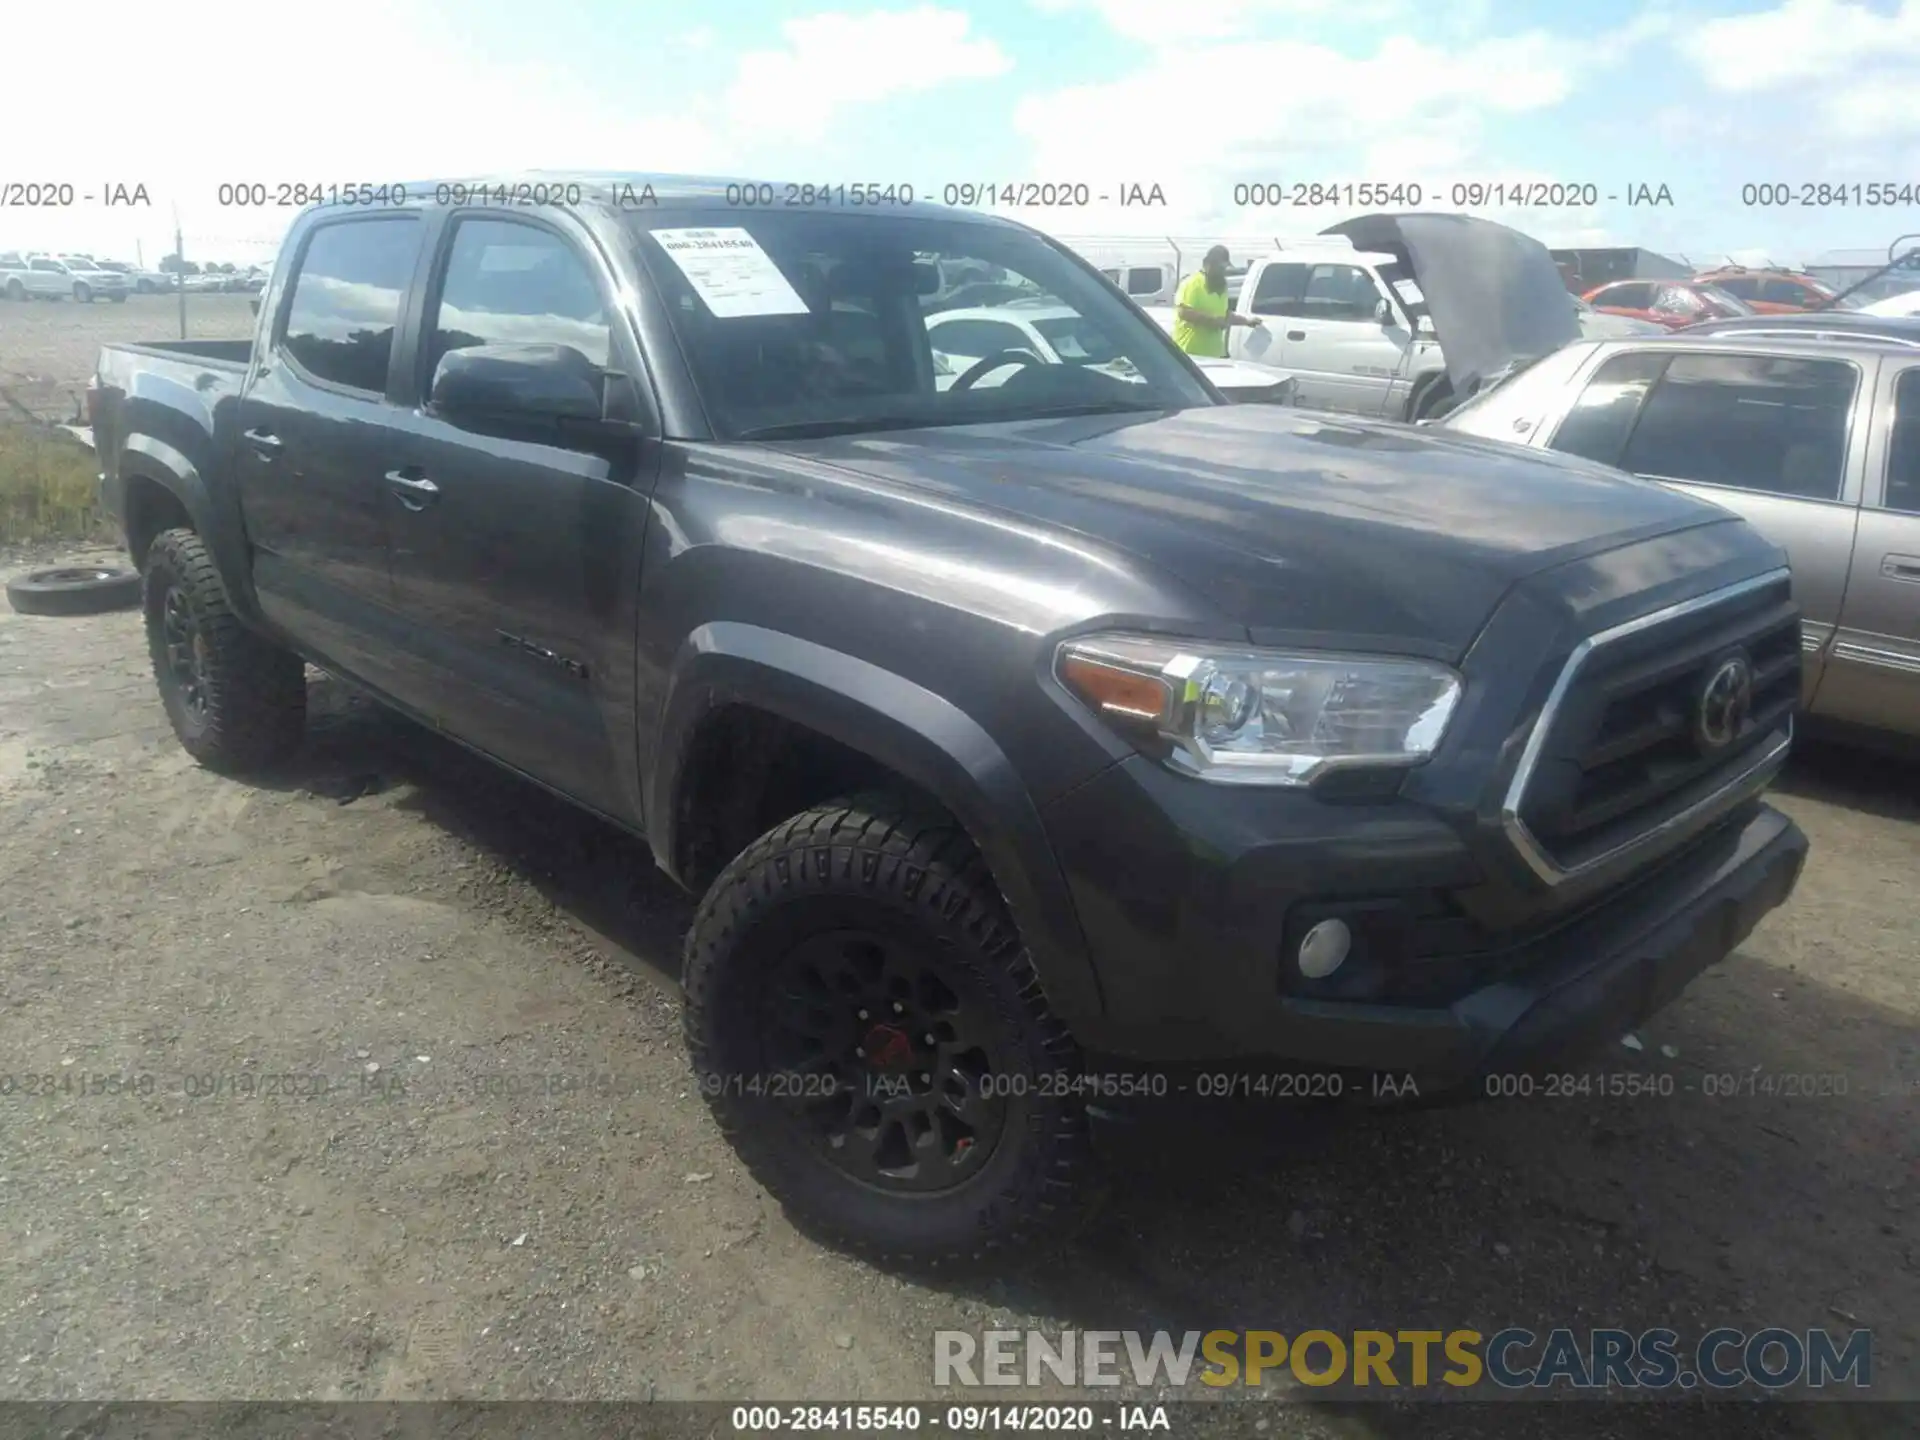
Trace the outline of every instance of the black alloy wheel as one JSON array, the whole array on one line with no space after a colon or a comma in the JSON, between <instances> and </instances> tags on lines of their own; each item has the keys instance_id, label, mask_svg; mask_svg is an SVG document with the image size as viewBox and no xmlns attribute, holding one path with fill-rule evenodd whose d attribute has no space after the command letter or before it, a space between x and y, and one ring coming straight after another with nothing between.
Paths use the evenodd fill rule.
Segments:
<instances>
[{"instance_id":1,"label":"black alloy wheel","mask_svg":"<svg viewBox=\"0 0 1920 1440\"><path fill-rule=\"evenodd\" d=\"M821 1083L787 1082L807 1133L824 1159L853 1179L893 1192L928 1192L952 1188L979 1174L1005 1130L1007 1104L989 1091L1007 1073L992 1007L959 976L941 972L923 946L869 930L831 930L803 939L775 964L775 983L766 990L759 1021L773 1075L822 1076Z\"/></svg>"}]
</instances>

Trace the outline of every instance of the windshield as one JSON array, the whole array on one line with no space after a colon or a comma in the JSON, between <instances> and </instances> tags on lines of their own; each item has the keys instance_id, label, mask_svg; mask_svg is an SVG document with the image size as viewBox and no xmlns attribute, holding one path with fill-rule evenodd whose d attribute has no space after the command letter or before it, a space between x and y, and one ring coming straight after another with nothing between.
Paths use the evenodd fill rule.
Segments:
<instances>
[{"instance_id":1,"label":"windshield","mask_svg":"<svg viewBox=\"0 0 1920 1440\"><path fill-rule=\"evenodd\" d=\"M820 212L649 210L633 219L643 264L661 294L709 418L722 438L744 439L1007 421L1064 414L1177 409L1217 403L1157 327L1137 315L1100 277L1031 232L965 219Z\"/></svg>"}]
</instances>

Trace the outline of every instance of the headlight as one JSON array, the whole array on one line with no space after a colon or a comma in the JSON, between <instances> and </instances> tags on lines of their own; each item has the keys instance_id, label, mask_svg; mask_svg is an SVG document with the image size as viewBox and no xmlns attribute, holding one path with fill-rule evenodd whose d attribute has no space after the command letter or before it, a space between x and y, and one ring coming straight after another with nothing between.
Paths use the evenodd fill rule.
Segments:
<instances>
[{"instance_id":1,"label":"headlight","mask_svg":"<svg viewBox=\"0 0 1920 1440\"><path fill-rule=\"evenodd\" d=\"M1312 652L1240 650L1133 635L1095 635L1061 643L1054 670L1061 683L1099 715L1183 772L1217 783L1300 786L1335 768L1411 766L1429 758L1437 747L1461 695L1462 679L1448 667L1425 660Z\"/></svg>"}]
</instances>

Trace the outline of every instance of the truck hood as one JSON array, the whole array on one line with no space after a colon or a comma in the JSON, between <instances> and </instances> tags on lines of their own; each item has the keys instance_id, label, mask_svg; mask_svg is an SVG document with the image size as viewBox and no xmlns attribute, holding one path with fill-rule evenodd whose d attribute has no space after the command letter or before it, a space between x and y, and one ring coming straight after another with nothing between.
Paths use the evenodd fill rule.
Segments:
<instances>
[{"instance_id":1,"label":"truck hood","mask_svg":"<svg viewBox=\"0 0 1920 1440\"><path fill-rule=\"evenodd\" d=\"M1515 365L1537 360L1582 337L1578 314L1566 303L1567 287L1548 250L1532 237L1493 222L1461 214L1416 213L1362 216L1327 227L1322 233L1347 236L1357 249L1393 254L1411 269L1433 322L1455 396L1468 397L1490 378Z\"/></svg>"},{"instance_id":2,"label":"truck hood","mask_svg":"<svg viewBox=\"0 0 1920 1440\"><path fill-rule=\"evenodd\" d=\"M1447 432L1321 416L1285 407L1226 404L1140 418L1101 416L782 441L768 448L972 509L986 509L1075 533L1172 575L1250 631L1256 643L1312 643L1315 636L1455 659L1464 652L1508 589L1531 574L1637 540L1731 518L1715 507L1598 465Z\"/></svg>"}]
</instances>

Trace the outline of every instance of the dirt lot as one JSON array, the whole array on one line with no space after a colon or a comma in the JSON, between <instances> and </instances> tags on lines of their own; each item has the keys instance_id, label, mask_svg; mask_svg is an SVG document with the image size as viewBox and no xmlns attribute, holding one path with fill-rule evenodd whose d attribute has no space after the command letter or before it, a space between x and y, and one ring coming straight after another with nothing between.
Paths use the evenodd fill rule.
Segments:
<instances>
[{"instance_id":1,"label":"dirt lot","mask_svg":"<svg viewBox=\"0 0 1920 1440\"><path fill-rule=\"evenodd\" d=\"M21 418L22 412L40 420L63 424L74 418L102 342L180 339L179 297L170 295L133 295L122 305L104 301L82 306L69 301L0 302L0 418ZM248 338L255 323L245 294L188 294L187 298L187 339Z\"/></svg>"},{"instance_id":2,"label":"dirt lot","mask_svg":"<svg viewBox=\"0 0 1920 1440\"><path fill-rule=\"evenodd\" d=\"M166 730L133 614L58 621L0 612L0 1066L15 1078L0 1100L0 1398L903 1398L931 1395L932 1331L1027 1326L1126 1329L1626 1326L1874 1329L1875 1389L1920 1398L1919 950L1911 895L1920 866L1920 773L1819 750L1799 759L1779 798L1813 837L1813 859L1795 901L1642 1033L1587 1068L1672 1075L1672 1099L1492 1102L1468 1109L1322 1121L1215 1109L1105 1139L1111 1200L1078 1244L1012 1272L924 1284L839 1258L795 1231L736 1166L691 1090L678 1039L674 978L688 907L638 844L314 679L315 732L298 766L270 783L236 784L193 767ZM1687 1421L1690 1436L1910 1434L1892 1407L1724 1406ZM1271 1437L1456 1434L1429 1415L1266 1406ZM91 344L59 330L74 306L34 306L4 320L3 363L52 374ZM154 334L138 303L79 312L86 327ZM1614 1406L1579 1433L1652 1434L1646 1410ZM1526 1407L1527 1433L1572 1434L1562 1407ZM1802 1075L1847 1092L1803 1099L1768 1092ZM1709 1099L1708 1076L1737 1076L1749 1095Z\"/></svg>"}]
</instances>

